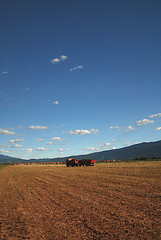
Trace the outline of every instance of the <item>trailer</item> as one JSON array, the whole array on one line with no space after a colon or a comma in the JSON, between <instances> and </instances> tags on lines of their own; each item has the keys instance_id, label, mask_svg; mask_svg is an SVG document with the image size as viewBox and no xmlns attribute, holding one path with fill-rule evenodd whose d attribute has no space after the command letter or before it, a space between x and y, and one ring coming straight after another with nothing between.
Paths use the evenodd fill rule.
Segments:
<instances>
[{"instance_id":1,"label":"trailer","mask_svg":"<svg viewBox=\"0 0 161 240\"><path fill-rule=\"evenodd\" d=\"M80 166L78 167L83 166L94 166L94 163L96 163L96 160L88 159L83 159L79 160L72 158L68 158L66 161L66 166L68 167L72 166L70 167L75 167L75 166L77 167Z\"/></svg>"},{"instance_id":2,"label":"trailer","mask_svg":"<svg viewBox=\"0 0 161 240\"><path fill-rule=\"evenodd\" d=\"M97 160L87 159L81 159L83 160L79 160L79 166L94 166L94 164L96 161Z\"/></svg>"}]
</instances>

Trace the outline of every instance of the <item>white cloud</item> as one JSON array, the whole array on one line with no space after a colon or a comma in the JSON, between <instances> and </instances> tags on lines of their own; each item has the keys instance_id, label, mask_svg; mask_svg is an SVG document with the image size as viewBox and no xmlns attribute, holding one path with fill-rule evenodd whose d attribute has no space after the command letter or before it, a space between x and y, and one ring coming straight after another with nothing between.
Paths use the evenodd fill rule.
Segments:
<instances>
[{"instance_id":1,"label":"white cloud","mask_svg":"<svg viewBox=\"0 0 161 240\"><path fill-rule=\"evenodd\" d=\"M99 148L89 147L85 149L91 151L96 151L101 150Z\"/></svg>"},{"instance_id":2,"label":"white cloud","mask_svg":"<svg viewBox=\"0 0 161 240\"><path fill-rule=\"evenodd\" d=\"M99 130L93 129L91 129L90 132L95 134L99 132Z\"/></svg>"},{"instance_id":3,"label":"white cloud","mask_svg":"<svg viewBox=\"0 0 161 240\"><path fill-rule=\"evenodd\" d=\"M67 58L67 56L63 55L61 55L60 58L55 58L50 61L52 62L50 63L55 64L61 61L65 61Z\"/></svg>"},{"instance_id":4,"label":"white cloud","mask_svg":"<svg viewBox=\"0 0 161 240\"><path fill-rule=\"evenodd\" d=\"M108 142L104 144L99 146L98 148L94 147L90 147L86 148L86 150L93 151L98 151L105 150L110 148L112 144Z\"/></svg>"},{"instance_id":5,"label":"white cloud","mask_svg":"<svg viewBox=\"0 0 161 240\"><path fill-rule=\"evenodd\" d=\"M85 68L81 65L77 66L74 67L69 69L69 71L73 71L76 70Z\"/></svg>"},{"instance_id":6,"label":"white cloud","mask_svg":"<svg viewBox=\"0 0 161 240\"><path fill-rule=\"evenodd\" d=\"M61 55L60 58L63 62L64 61L67 59L67 56L63 55Z\"/></svg>"},{"instance_id":7,"label":"white cloud","mask_svg":"<svg viewBox=\"0 0 161 240\"><path fill-rule=\"evenodd\" d=\"M56 58L55 58L51 60L51 63L54 64L60 62L60 59Z\"/></svg>"},{"instance_id":8,"label":"white cloud","mask_svg":"<svg viewBox=\"0 0 161 240\"><path fill-rule=\"evenodd\" d=\"M130 144L131 143L127 142L123 145L128 146L130 146Z\"/></svg>"},{"instance_id":9,"label":"white cloud","mask_svg":"<svg viewBox=\"0 0 161 240\"><path fill-rule=\"evenodd\" d=\"M53 137L52 140L57 141L61 141L66 140L60 137Z\"/></svg>"},{"instance_id":10,"label":"white cloud","mask_svg":"<svg viewBox=\"0 0 161 240\"><path fill-rule=\"evenodd\" d=\"M13 140L9 140L10 144L11 143L23 142L25 140L23 139L15 139Z\"/></svg>"},{"instance_id":11,"label":"white cloud","mask_svg":"<svg viewBox=\"0 0 161 240\"><path fill-rule=\"evenodd\" d=\"M60 104L59 101L55 100L57 101L53 102L53 104L58 105Z\"/></svg>"},{"instance_id":12,"label":"white cloud","mask_svg":"<svg viewBox=\"0 0 161 240\"><path fill-rule=\"evenodd\" d=\"M110 143L105 143L104 146L106 147L108 147L112 144Z\"/></svg>"},{"instance_id":13,"label":"white cloud","mask_svg":"<svg viewBox=\"0 0 161 240\"><path fill-rule=\"evenodd\" d=\"M137 121L136 124L138 126L142 126L146 125L150 123L154 123L154 121L152 120L146 119L142 119L144 120Z\"/></svg>"},{"instance_id":14,"label":"white cloud","mask_svg":"<svg viewBox=\"0 0 161 240\"><path fill-rule=\"evenodd\" d=\"M0 152L4 153L8 153L9 151L1 149Z\"/></svg>"},{"instance_id":15,"label":"white cloud","mask_svg":"<svg viewBox=\"0 0 161 240\"><path fill-rule=\"evenodd\" d=\"M110 129L116 129L120 128L120 126L111 126Z\"/></svg>"},{"instance_id":16,"label":"white cloud","mask_svg":"<svg viewBox=\"0 0 161 240\"><path fill-rule=\"evenodd\" d=\"M27 128L37 130L45 129L49 129L48 128L47 126L30 126Z\"/></svg>"},{"instance_id":17,"label":"white cloud","mask_svg":"<svg viewBox=\"0 0 161 240\"><path fill-rule=\"evenodd\" d=\"M61 148L57 150L61 153L59 154L62 154L67 151L71 151L71 149L65 149Z\"/></svg>"},{"instance_id":18,"label":"white cloud","mask_svg":"<svg viewBox=\"0 0 161 240\"><path fill-rule=\"evenodd\" d=\"M28 153L30 153L34 150L32 149L22 149L21 151Z\"/></svg>"},{"instance_id":19,"label":"white cloud","mask_svg":"<svg viewBox=\"0 0 161 240\"><path fill-rule=\"evenodd\" d=\"M118 126L111 126L110 129L116 129L118 131L122 131L120 130L124 127Z\"/></svg>"},{"instance_id":20,"label":"white cloud","mask_svg":"<svg viewBox=\"0 0 161 240\"><path fill-rule=\"evenodd\" d=\"M49 149L42 147L38 147L37 150L44 151L45 149L45 151Z\"/></svg>"},{"instance_id":21,"label":"white cloud","mask_svg":"<svg viewBox=\"0 0 161 240\"><path fill-rule=\"evenodd\" d=\"M21 89L22 92L26 92L30 91L30 88L29 87Z\"/></svg>"},{"instance_id":22,"label":"white cloud","mask_svg":"<svg viewBox=\"0 0 161 240\"><path fill-rule=\"evenodd\" d=\"M36 141L41 142L44 140L42 139L36 139Z\"/></svg>"},{"instance_id":23,"label":"white cloud","mask_svg":"<svg viewBox=\"0 0 161 240\"><path fill-rule=\"evenodd\" d=\"M135 130L135 127L131 126L128 126L128 128L124 130L128 132L131 131Z\"/></svg>"},{"instance_id":24,"label":"white cloud","mask_svg":"<svg viewBox=\"0 0 161 240\"><path fill-rule=\"evenodd\" d=\"M107 143L109 142L106 143L102 145L100 145L99 150L105 150L110 148L111 144L112 143Z\"/></svg>"},{"instance_id":25,"label":"white cloud","mask_svg":"<svg viewBox=\"0 0 161 240\"><path fill-rule=\"evenodd\" d=\"M6 129L0 129L0 135L15 135L15 132L12 132Z\"/></svg>"},{"instance_id":26,"label":"white cloud","mask_svg":"<svg viewBox=\"0 0 161 240\"><path fill-rule=\"evenodd\" d=\"M8 71L3 71L2 74L8 74Z\"/></svg>"},{"instance_id":27,"label":"white cloud","mask_svg":"<svg viewBox=\"0 0 161 240\"><path fill-rule=\"evenodd\" d=\"M148 116L151 118L161 117L161 113L158 113L156 114Z\"/></svg>"},{"instance_id":28,"label":"white cloud","mask_svg":"<svg viewBox=\"0 0 161 240\"><path fill-rule=\"evenodd\" d=\"M92 133L97 134L95 133L99 132L99 130L93 129L89 130L77 130L71 131L73 130L67 131L68 134L75 135L79 135L92 134Z\"/></svg>"},{"instance_id":29,"label":"white cloud","mask_svg":"<svg viewBox=\"0 0 161 240\"><path fill-rule=\"evenodd\" d=\"M134 144L140 144L142 142L134 142Z\"/></svg>"},{"instance_id":30,"label":"white cloud","mask_svg":"<svg viewBox=\"0 0 161 240\"><path fill-rule=\"evenodd\" d=\"M10 147L16 148L24 146L22 145L16 144Z\"/></svg>"},{"instance_id":31,"label":"white cloud","mask_svg":"<svg viewBox=\"0 0 161 240\"><path fill-rule=\"evenodd\" d=\"M52 145L54 143L52 142L47 142L46 145Z\"/></svg>"},{"instance_id":32,"label":"white cloud","mask_svg":"<svg viewBox=\"0 0 161 240\"><path fill-rule=\"evenodd\" d=\"M161 130L161 127L157 127L156 129L157 131Z\"/></svg>"}]
</instances>

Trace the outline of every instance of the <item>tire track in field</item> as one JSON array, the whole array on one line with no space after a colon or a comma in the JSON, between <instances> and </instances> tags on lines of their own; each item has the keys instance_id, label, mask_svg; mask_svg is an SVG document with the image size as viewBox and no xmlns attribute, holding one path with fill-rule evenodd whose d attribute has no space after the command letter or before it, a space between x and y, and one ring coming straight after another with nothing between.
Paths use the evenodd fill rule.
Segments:
<instances>
[{"instance_id":1,"label":"tire track in field","mask_svg":"<svg viewBox=\"0 0 161 240\"><path fill-rule=\"evenodd\" d=\"M89 239L139 239L143 238L148 239L159 239L159 222L157 222L159 210L159 198L157 196L159 188L154 178L153 181L147 179L143 188L137 183L142 183L142 177L138 178L136 170L135 174L138 181L134 182L134 170L130 179L130 170L121 169L121 176L116 174L116 169L93 168L67 169L65 167L45 166L15 166L3 169L3 174L0 173L0 197L2 197L1 213L2 218L0 221L2 239L30 239L35 240L42 239L46 240L55 239L80 239L84 240ZM121 177L126 174L128 173L125 179ZM152 186L149 190L149 182ZM133 183L132 188L129 187ZM143 198L146 197L146 202Z\"/></svg>"},{"instance_id":2,"label":"tire track in field","mask_svg":"<svg viewBox=\"0 0 161 240\"><path fill-rule=\"evenodd\" d=\"M98 230L94 230L96 229L95 222L97 222L97 225L103 226L103 219L105 223L104 225L107 225L107 222L112 222L112 219L115 223L117 219L122 223L123 226L124 222L128 223L128 222L131 227L131 232L134 231L133 227L134 225L139 228L139 224L135 223L131 220L131 221L127 221L127 206L128 201L124 198L128 196L123 197L119 194L114 191L112 193L108 192L111 196L111 203L106 206L104 203L102 204L103 208L103 211L101 208L101 201L95 203L98 203L96 204L92 204L96 206L94 208L91 204L92 200L92 195L90 195L90 201L86 194L88 193L83 194L80 188L78 189L73 183L70 185L70 188L66 186L66 190L63 190L64 194L63 193L64 199L67 199L68 204L66 207L77 209L78 207L77 213L77 215L79 211L79 216L83 216L83 218L81 218L81 224L86 228L93 231L93 232L98 234ZM47 185L51 185L52 186L51 182L52 182L51 178L50 177L50 182L47 181L47 177L45 177L45 180L41 177L34 178L42 183L46 182ZM118 217L120 217L117 213L119 208L117 200L117 199L122 198L121 209L122 213L121 215L121 219ZM101 189L99 186L95 189L98 190L94 192L94 196L97 197L96 194L101 193L100 189ZM65 184L59 183L59 189L61 189L58 194L59 196L61 195L62 187ZM134 214L133 210L131 207L131 214L129 215L129 219L133 219L132 218L133 213ZM88 220L90 217L90 222L88 221L89 223L84 224L84 220L85 222L87 217ZM107 211L107 206L112 208L112 210ZM87 189L89 192L89 183L87 183ZM72 200L72 205L69 204L69 198L71 202L71 198ZM125 230L122 226L123 234L126 229ZM136 210L135 214L139 216L139 212L138 215ZM108 195L108 199L110 203L110 198ZM88 210L88 215L86 209L86 205ZM96 212L97 209L99 209L99 213ZM135 200L135 198L131 198L131 200ZM83 188L86 189L86 188L83 184ZM123 219L124 214L126 217L124 218ZM141 220L143 216L139 218ZM99 219L100 221L101 219L100 224L99 223ZM90 226L87 228L88 224ZM54 178L53 182L55 182ZM90 209L90 213L89 215L89 211ZM91 224L93 224L92 228ZM72 185L73 188L71 188ZM64 186L63 189L65 189ZM78 210L81 209L81 211ZM115 189L116 191L116 186ZM114 202L115 204L112 203ZM124 207L124 212L123 210Z\"/></svg>"}]
</instances>

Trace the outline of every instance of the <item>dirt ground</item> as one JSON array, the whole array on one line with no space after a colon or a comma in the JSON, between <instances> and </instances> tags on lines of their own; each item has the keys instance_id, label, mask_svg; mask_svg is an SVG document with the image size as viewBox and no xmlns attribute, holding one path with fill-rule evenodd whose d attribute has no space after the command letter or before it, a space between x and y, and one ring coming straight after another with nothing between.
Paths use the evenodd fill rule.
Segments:
<instances>
[{"instance_id":1,"label":"dirt ground","mask_svg":"<svg viewBox=\"0 0 161 240\"><path fill-rule=\"evenodd\" d=\"M64 165L29 165L9 166L0 170L0 240L6 240L30 239L33 240L60 240L67 239L78 240L119 239L135 240L140 239L161 239L161 175L161 162L138 162L136 163L115 163L97 164L93 167L88 167L68 168Z\"/></svg>"}]
</instances>

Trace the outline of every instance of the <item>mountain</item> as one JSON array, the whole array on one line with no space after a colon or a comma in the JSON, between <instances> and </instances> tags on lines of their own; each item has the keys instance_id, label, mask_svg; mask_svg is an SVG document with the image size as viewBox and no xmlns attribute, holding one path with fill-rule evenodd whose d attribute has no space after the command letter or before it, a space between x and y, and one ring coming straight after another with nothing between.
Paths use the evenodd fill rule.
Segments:
<instances>
[{"instance_id":1,"label":"mountain","mask_svg":"<svg viewBox=\"0 0 161 240\"><path fill-rule=\"evenodd\" d=\"M84 155L70 156L72 158L82 159L85 158L89 158L102 161L107 160L113 160L115 159L126 160L138 158L144 158L161 157L161 139L160 141L152 142L145 142L118 149L102 151ZM26 160L2 155L0 155L0 163L6 163L25 162L27 161ZM28 163L29 162L63 162L69 157L64 157L62 158L55 158L37 159L33 159L27 160Z\"/></svg>"},{"instance_id":2,"label":"mountain","mask_svg":"<svg viewBox=\"0 0 161 240\"><path fill-rule=\"evenodd\" d=\"M161 139L160 141L152 142L147 143L145 142L122 148L113 150L109 150L95 153L89 154L86 157L97 160L111 160L116 159L125 160L139 158L148 158L157 157L161 157Z\"/></svg>"},{"instance_id":3,"label":"mountain","mask_svg":"<svg viewBox=\"0 0 161 240\"><path fill-rule=\"evenodd\" d=\"M0 154L0 164L11 163L22 162L25 160L18 158L16 158L4 155Z\"/></svg>"}]
</instances>

